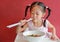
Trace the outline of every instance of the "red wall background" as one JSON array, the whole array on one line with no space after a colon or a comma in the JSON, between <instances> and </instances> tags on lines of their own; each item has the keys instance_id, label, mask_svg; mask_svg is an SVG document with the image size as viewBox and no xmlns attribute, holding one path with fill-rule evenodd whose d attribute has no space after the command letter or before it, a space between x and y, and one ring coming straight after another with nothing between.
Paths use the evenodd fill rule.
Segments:
<instances>
[{"instance_id":1,"label":"red wall background","mask_svg":"<svg viewBox=\"0 0 60 42\"><path fill-rule=\"evenodd\" d=\"M10 29L9 29L6 27L7 25L15 23L21 20L24 16L24 10L26 6L27 5L35 1L38 1L36 0L0 0L0 42L14 42L14 41L16 34L16 27L14 27ZM60 16L60 0L37 0L40 1L44 3L52 9L51 16L49 18L50 22L56 27L57 34L59 38L60 36L60 18L59 20ZM28 16L29 18L29 15Z\"/></svg>"}]
</instances>

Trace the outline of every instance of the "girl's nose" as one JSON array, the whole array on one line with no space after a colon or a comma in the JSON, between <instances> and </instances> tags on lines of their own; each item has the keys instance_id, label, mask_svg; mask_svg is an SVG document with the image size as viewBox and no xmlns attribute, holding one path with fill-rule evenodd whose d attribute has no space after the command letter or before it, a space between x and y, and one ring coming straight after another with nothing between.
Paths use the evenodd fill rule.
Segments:
<instances>
[{"instance_id":1,"label":"girl's nose","mask_svg":"<svg viewBox=\"0 0 60 42\"><path fill-rule=\"evenodd\" d=\"M34 14L34 17L36 17L36 14Z\"/></svg>"},{"instance_id":2,"label":"girl's nose","mask_svg":"<svg viewBox=\"0 0 60 42\"><path fill-rule=\"evenodd\" d=\"M34 18L37 18L39 16L36 14L34 14Z\"/></svg>"}]
</instances>

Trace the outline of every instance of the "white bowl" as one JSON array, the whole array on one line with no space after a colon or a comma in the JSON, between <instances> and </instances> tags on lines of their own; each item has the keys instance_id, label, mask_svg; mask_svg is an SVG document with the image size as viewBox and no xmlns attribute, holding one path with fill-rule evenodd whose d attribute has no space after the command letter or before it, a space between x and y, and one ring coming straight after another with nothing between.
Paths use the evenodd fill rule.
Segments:
<instances>
[{"instance_id":1,"label":"white bowl","mask_svg":"<svg viewBox=\"0 0 60 42\"><path fill-rule=\"evenodd\" d=\"M32 31L25 31L23 34L24 37L27 41L32 42L38 42L43 41L44 36L45 38L45 33L40 31L36 31L34 30ZM32 35L33 34L40 34L42 36L36 37L29 36L27 35Z\"/></svg>"}]
</instances>

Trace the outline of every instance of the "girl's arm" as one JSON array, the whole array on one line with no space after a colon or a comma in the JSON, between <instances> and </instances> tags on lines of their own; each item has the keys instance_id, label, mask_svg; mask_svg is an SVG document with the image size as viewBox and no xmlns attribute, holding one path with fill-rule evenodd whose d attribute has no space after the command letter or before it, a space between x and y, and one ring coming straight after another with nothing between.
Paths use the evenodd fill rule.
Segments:
<instances>
[{"instance_id":1,"label":"girl's arm","mask_svg":"<svg viewBox=\"0 0 60 42\"><path fill-rule=\"evenodd\" d=\"M27 27L27 23L22 27L19 25L17 28L16 32L19 33L24 31Z\"/></svg>"},{"instance_id":2,"label":"girl's arm","mask_svg":"<svg viewBox=\"0 0 60 42\"><path fill-rule=\"evenodd\" d=\"M59 39L56 34L56 30L54 26L48 21L48 25L50 29L51 27L52 37L50 38L55 39Z\"/></svg>"},{"instance_id":3,"label":"girl's arm","mask_svg":"<svg viewBox=\"0 0 60 42\"><path fill-rule=\"evenodd\" d=\"M48 21L48 26L51 30L52 34L55 35L56 34L56 30L54 26Z\"/></svg>"}]
</instances>

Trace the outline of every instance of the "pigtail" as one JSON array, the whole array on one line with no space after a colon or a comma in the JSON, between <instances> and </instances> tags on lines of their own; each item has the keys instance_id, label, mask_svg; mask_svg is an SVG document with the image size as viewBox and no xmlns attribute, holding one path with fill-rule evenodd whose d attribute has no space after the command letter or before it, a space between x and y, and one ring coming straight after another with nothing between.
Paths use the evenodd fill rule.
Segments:
<instances>
[{"instance_id":1,"label":"pigtail","mask_svg":"<svg viewBox=\"0 0 60 42\"><path fill-rule=\"evenodd\" d=\"M46 27L45 22L46 24L46 20L50 15L51 11L52 10L48 7L45 8L48 10L48 15L44 21L43 25L44 23L44 27Z\"/></svg>"},{"instance_id":2,"label":"pigtail","mask_svg":"<svg viewBox=\"0 0 60 42\"><path fill-rule=\"evenodd\" d=\"M25 19L26 18L28 9L30 6L26 6L24 18L22 19ZM22 28L24 27L22 26L21 26Z\"/></svg>"},{"instance_id":3,"label":"pigtail","mask_svg":"<svg viewBox=\"0 0 60 42\"><path fill-rule=\"evenodd\" d=\"M28 8L30 8L30 6L26 6L24 18L23 18L24 20L27 15Z\"/></svg>"}]
</instances>

